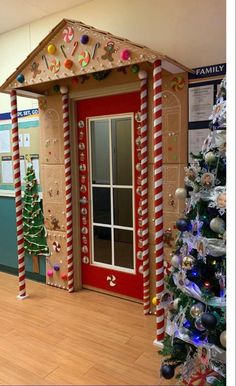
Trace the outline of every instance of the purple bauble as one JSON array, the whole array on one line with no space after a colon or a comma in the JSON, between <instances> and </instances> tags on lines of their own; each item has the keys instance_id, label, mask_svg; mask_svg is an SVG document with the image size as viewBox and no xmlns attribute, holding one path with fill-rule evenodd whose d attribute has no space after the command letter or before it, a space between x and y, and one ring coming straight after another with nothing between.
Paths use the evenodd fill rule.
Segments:
<instances>
[{"instance_id":1,"label":"purple bauble","mask_svg":"<svg viewBox=\"0 0 236 386\"><path fill-rule=\"evenodd\" d=\"M191 226L191 224L189 220L184 218L181 218L176 221L176 226L178 230L182 232L190 230Z\"/></svg>"}]
</instances>

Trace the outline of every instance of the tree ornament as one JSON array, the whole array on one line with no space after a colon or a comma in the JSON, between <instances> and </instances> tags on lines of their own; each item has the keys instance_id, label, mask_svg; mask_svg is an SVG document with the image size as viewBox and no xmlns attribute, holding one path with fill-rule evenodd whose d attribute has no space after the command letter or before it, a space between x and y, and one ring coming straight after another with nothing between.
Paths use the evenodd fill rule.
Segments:
<instances>
[{"instance_id":1,"label":"tree ornament","mask_svg":"<svg viewBox=\"0 0 236 386\"><path fill-rule=\"evenodd\" d=\"M201 317L200 317L196 318L196 319L194 324L196 329L200 331L205 331L205 327L203 326L201 321Z\"/></svg>"},{"instance_id":2,"label":"tree ornament","mask_svg":"<svg viewBox=\"0 0 236 386\"><path fill-rule=\"evenodd\" d=\"M25 78L23 74L19 74L16 79L19 83L24 83L25 79Z\"/></svg>"},{"instance_id":3,"label":"tree ornament","mask_svg":"<svg viewBox=\"0 0 236 386\"><path fill-rule=\"evenodd\" d=\"M220 336L220 342L223 347L226 348L226 331L223 331Z\"/></svg>"},{"instance_id":4,"label":"tree ornament","mask_svg":"<svg viewBox=\"0 0 236 386\"><path fill-rule=\"evenodd\" d=\"M187 196L187 192L185 188L177 188L175 192L175 195L177 199L185 199Z\"/></svg>"},{"instance_id":5,"label":"tree ornament","mask_svg":"<svg viewBox=\"0 0 236 386\"><path fill-rule=\"evenodd\" d=\"M217 158L216 154L214 152L210 151L209 152L205 154L204 158L206 163L209 165L214 164L216 162Z\"/></svg>"},{"instance_id":6,"label":"tree ornament","mask_svg":"<svg viewBox=\"0 0 236 386\"><path fill-rule=\"evenodd\" d=\"M187 231L190 229L191 225L190 221L188 219L184 218L181 218L176 221L176 226L178 230L182 232Z\"/></svg>"},{"instance_id":7,"label":"tree ornament","mask_svg":"<svg viewBox=\"0 0 236 386\"><path fill-rule=\"evenodd\" d=\"M203 313L205 309L205 306L201 303L200 302L195 304L190 308L190 315L194 318L199 318Z\"/></svg>"},{"instance_id":8,"label":"tree ornament","mask_svg":"<svg viewBox=\"0 0 236 386\"><path fill-rule=\"evenodd\" d=\"M186 269L187 270L191 270L196 263L196 259L191 255L187 255L186 257L185 255L182 261L182 268Z\"/></svg>"},{"instance_id":9,"label":"tree ornament","mask_svg":"<svg viewBox=\"0 0 236 386\"><path fill-rule=\"evenodd\" d=\"M162 376L166 379L170 379L174 377L175 371L174 367L170 365L166 364L163 364L161 368L161 376Z\"/></svg>"},{"instance_id":10,"label":"tree ornament","mask_svg":"<svg viewBox=\"0 0 236 386\"><path fill-rule=\"evenodd\" d=\"M209 330L214 330L217 324L217 318L212 313L206 312L201 315L201 322L204 327Z\"/></svg>"},{"instance_id":11,"label":"tree ornament","mask_svg":"<svg viewBox=\"0 0 236 386\"><path fill-rule=\"evenodd\" d=\"M171 265L175 268L179 268L182 262L182 260L181 256L177 255L174 255L171 259Z\"/></svg>"},{"instance_id":12,"label":"tree ornament","mask_svg":"<svg viewBox=\"0 0 236 386\"><path fill-rule=\"evenodd\" d=\"M133 64L131 67L131 72L136 74L137 73L139 72L139 65L137 64Z\"/></svg>"},{"instance_id":13,"label":"tree ornament","mask_svg":"<svg viewBox=\"0 0 236 386\"><path fill-rule=\"evenodd\" d=\"M219 217L217 217L213 218L210 222L210 226L211 230L219 234L224 234L225 230L225 224L224 220Z\"/></svg>"},{"instance_id":14,"label":"tree ornament","mask_svg":"<svg viewBox=\"0 0 236 386\"><path fill-rule=\"evenodd\" d=\"M180 298L176 298L173 302L173 308L176 310L178 310L179 306Z\"/></svg>"}]
</instances>

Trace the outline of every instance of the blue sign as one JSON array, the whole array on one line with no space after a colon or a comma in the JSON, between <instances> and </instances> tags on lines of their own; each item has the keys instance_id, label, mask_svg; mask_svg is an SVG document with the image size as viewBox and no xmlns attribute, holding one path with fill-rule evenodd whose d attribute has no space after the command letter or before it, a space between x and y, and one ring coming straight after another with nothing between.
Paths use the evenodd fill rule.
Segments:
<instances>
[{"instance_id":1,"label":"blue sign","mask_svg":"<svg viewBox=\"0 0 236 386\"><path fill-rule=\"evenodd\" d=\"M35 109L24 110L18 111L18 118L22 118L27 117L33 115L38 115L39 111L36 107ZM10 120L11 118L11 113L3 113L1 114L0 115L0 121L3 120Z\"/></svg>"},{"instance_id":2,"label":"blue sign","mask_svg":"<svg viewBox=\"0 0 236 386\"><path fill-rule=\"evenodd\" d=\"M222 63L224 64L219 64L208 66L195 68L193 69L195 72L194 74L190 73L189 74L189 79L197 79L210 77L222 75L223 77L226 73L226 63Z\"/></svg>"}]
</instances>

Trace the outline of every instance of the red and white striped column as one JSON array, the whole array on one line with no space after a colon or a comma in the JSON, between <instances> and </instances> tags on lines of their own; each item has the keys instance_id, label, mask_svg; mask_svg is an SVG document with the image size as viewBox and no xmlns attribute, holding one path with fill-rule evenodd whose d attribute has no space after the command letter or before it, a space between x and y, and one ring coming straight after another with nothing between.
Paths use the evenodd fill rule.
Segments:
<instances>
[{"instance_id":1,"label":"red and white striped column","mask_svg":"<svg viewBox=\"0 0 236 386\"><path fill-rule=\"evenodd\" d=\"M17 238L18 269L19 287L19 295L16 297L19 299L23 299L28 296L26 295L25 276L25 270L24 247L23 222L22 202L21 189L20 163L19 146L18 120L17 113L17 100L16 91L12 90L10 95L11 101L11 110L12 132L12 141L13 163L13 171L15 191L16 218Z\"/></svg>"},{"instance_id":2,"label":"red and white striped column","mask_svg":"<svg viewBox=\"0 0 236 386\"><path fill-rule=\"evenodd\" d=\"M62 95L63 119L64 141L64 154L65 176L65 180L66 202L66 229L67 251L67 258L68 280L68 291L73 293L74 287L74 283L73 260L73 240L72 217L72 188L71 169L70 146L70 137L69 114L69 102L68 91L67 87L62 86L60 89Z\"/></svg>"},{"instance_id":3,"label":"red and white striped column","mask_svg":"<svg viewBox=\"0 0 236 386\"><path fill-rule=\"evenodd\" d=\"M140 124L141 128L141 197L142 219L142 245L143 267L143 310L145 315L149 314L150 308L150 283L149 260L148 219L148 141L147 132L148 134L147 125L147 108L148 102L147 96L148 92L147 85L147 74L145 70L140 70L138 74L140 81L140 110L141 120Z\"/></svg>"},{"instance_id":4,"label":"red and white striped column","mask_svg":"<svg viewBox=\"0 0 236 386\"><path fill-rule=\"evenodd\" d=\"M164 310L162 306L160 305L158 300L163 292L164 288L164 269L163 246L163 191L162 168L162 94L162 80L161 73L162 71L161 60L154 61L153 74L153 129L154 151L154 210L155 232L155 250L156 272L156 296L157 300L156 313L156 343L161 342L164 338L165 327Z\"/></svg>"}]
</instances>

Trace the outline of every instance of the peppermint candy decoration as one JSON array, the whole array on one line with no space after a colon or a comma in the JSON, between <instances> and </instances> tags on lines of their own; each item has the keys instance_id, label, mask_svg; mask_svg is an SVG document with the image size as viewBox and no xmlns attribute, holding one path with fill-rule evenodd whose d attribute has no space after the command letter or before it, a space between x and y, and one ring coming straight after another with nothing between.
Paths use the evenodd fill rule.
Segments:
<instances>
[{"instance_id":1,"label":"peppermint candy decoration","mask_svg":"<svg viewBox=\"0 0 236 386\"><path fill-rule=\"evenodd\" d=\"M62 33L64 42L68 43L72 41L74 37L74 32L73 28L68 26L68 27L65 28Z\"/></svg>"},{"instance_id":2,"label":"peppermint candy decoration","mask_svg":"<svg viewBox=\"0 0 236 386\"><path fill-rule=\"evenodd\" d=\"M52 245L53 246L53 250L56 252L60 252L61 248L61 246L58 241L54 241Z\"/></svg>"}]
</instances>

